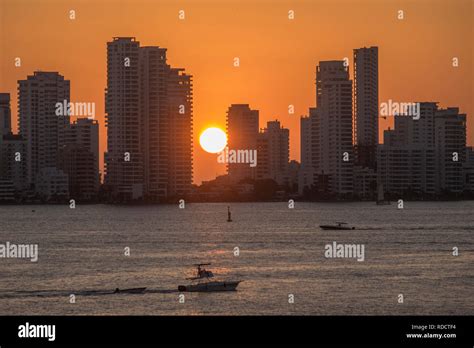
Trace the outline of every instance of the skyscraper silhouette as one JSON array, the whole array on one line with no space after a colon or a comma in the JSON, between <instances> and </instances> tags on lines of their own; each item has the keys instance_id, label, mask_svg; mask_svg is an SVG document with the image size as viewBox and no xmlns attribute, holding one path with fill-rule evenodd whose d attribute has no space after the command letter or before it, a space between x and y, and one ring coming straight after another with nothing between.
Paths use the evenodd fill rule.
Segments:
<instances>
[{"instance_id":1,"label":"skyscraper silhouette","mask_svg":"<svg viewBox=\"0 0 474 348\"><path fill-rule=\"evenodd\" d=\"M21 192L27 188L27 184L26 175L27 171L26 152L26 142L20 135L12 133L11 122L10 94L6 93L0 93L0 202L13 202L21 196Z\"/></svg>"},{"instance_id":2,"label":"skyscraper silhouette","mask_svg":"<svg viewBox=\"0 0 474 348\"><path fill-rule=\"evenodd\" d=\"M378 98L378 47L364 48L354 49L354 86L353 90L354 96L354 142L356 150L356 163L360 166L376 170L376 151L378 143L378 109L379 105Z\"/></svg>"},{"instance_id":3,"label":"skyscraper silhouette","mask_svg":"<svg viewBox=\"0 0 474 348\"><path fill-rule=\"evenodd\" d=\"M458 108L439 109L436 102L421 102L419 120L404 114L396 115L394 129L384 131L384 144L379 146L378 153L378 173L386 191L394 195L405 196L411 194L418 197L422 196L428 198L438 195L460 195L463 190L463 174L462 166L465 161L466 147L466 115L460 114Z\"/></svg>"},{"instance_id":4,"label":"skyscraper silhouette","mask_svg":"<svg viewBox=\"0 0 474 348\"><path fill-rule=\"evenodd\" d=\"M57 168L59 150L61 145L65 143L66 132L70 121L70 117L67 113L60 115L56 115L56 103L69 103L70 97L70 82L57 72L46 72L36 71L25 80L18 81L19 130L20 134L26 141L27 147L26 152L27 174L27 180L29 184L34 184L36 177L40 171L46 168Z\"/></svg>"},{"instance_id":5,"label":"skyscraper silhouette","mask_svg":"<svg viewBox=\"0 0 474 348\"><path fill-rule=\"evenodd\" d=\"M11 131L11 117L10 98L10 94L6 93L0 93L0 136L8 135Z\"/></svg>"},{"instance_id":6,"label":"skyscraper silhouette","mask_svg":"<svg viewBox=\"0 0 474 348\"><path fill-rule=\"evenodd\" d=\"M257 145L259 130L259 111L250 109L249 104L232 104L227 111L227 126L228 146L229 150L257 150ZM256 179L256 169L250 167L248 163L228 163L228 173L231 180L235 183L247 178Z\"/></svg>"},{"instance_id":7,"label":"skyscraper silhouette","mask_svg":"<svg viewBox=\"0 0 474 348\"><path fill-rule=\"evenodd\" d=\"M140 110L139 61L139 42L132 38L116 38L107 43L107 85L105 102L107 135L107 151L105 155L105 182L112 190L113 199L124 200L137 199L143 197L144 176L143 163Z\"/></svg>"},{"instance_id":8,"label":"skyscraper silhouette","mask_svg":"<svg viewBox=\"0 0 474 348\"><path fill-rule=\"evenodd\" d=\"M84 118L79 118L69 126L67 133L65 144L60 149L59 167L68 175L70 197L78 201L94 201L97 197L100 183L99 178L99 126L96 120Z\"/></svg>"},{"instance_id":9,"label":"skyscraper silhouette","mask_svg":"<svg viewBox=\"0 0 474 348\"><path fill-rule=\"evenodd\" d=\"M113 200L124 200L145 199L149 201L157 201L187 195L191 189L192 179L192 80L190 75L185 74L183 69L173 69L166 62L166 49L155 46L143 47L133 37L116 38L108 44L108 84L106 94L106 103L108 135L108 149L105 156L106 166L106 183L111 190Z\"/></svg>"},{"instance_id":10,"label":"skyscraper silhouette","mask_svg":"<svg viewBox=\"0 0 474 348\"><path fill-rule=\"evenodd\" d=\"M310 109L311 141L311 166L314 171L313 184L318 190L341 196L352 195L353 187L352 112L352 82L349 78L349 72L343 61L322 61L317 68L316 75L316 98L317 108Z\"/></svg>"},{"instance_id":11,"label":"skyscraper silhouette","mask_svg":"<svg viewBox=\"0 0 474 348\"><path fill-rule=\"evenodd\" d=\"M258 177L263 179L267 178L272 179L281 185L288 184L289 180L289 129L282 127L279 121L276 120L267 122L267 127L262 130L259 134L258 168L257 169ZM264 167L264 170L260 171L260 167Z\"/></svg>"}]
</instances>

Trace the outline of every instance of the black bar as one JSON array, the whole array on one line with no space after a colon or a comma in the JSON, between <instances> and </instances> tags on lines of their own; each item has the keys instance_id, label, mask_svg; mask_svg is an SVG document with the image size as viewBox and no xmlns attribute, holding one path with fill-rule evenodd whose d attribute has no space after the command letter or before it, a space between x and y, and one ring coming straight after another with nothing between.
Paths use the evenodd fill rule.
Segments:
<instances>
[{"instance_id":1,"label":"black bar","mask_svg":"<svg viewBox=\"0 0 474 348\"><path fill-rule=\"evenodd\" d=\"M93 316L78 316L74 317L56 316L1 316L0 321L0 348L30 345L36 346L67 344L131 345L156 344L250 344L282 344L291 346L297 344L335 344L348 345L360 344L423 345L428 346L439 345L472 347L474 340L473 330L474 324L473 316L292 316L245 317L215 316L210 317L156 316L107 316L103 317ZM28 323L37 325L55 325L55 339L52 343L46 338L19 338L19 325ZM407 338L407 334L455 334L456 338ZM425 325L425 330L418 329Z\"/></svg>"}]
</instances>

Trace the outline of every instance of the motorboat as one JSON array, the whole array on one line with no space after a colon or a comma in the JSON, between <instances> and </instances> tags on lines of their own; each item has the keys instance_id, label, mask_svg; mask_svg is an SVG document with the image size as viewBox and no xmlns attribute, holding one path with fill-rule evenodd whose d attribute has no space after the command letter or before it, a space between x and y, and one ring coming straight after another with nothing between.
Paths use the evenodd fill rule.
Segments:
<instances>
[{"instance_id":1,"label":"motorboat","mask_svg":"<svg viewBox=\"0 0 474 348\"><path fill-rule=\"evenodd\" d=\"M213 280L214 276L213 272L205 269L204 266L212 265L209 263L203 263L199 264L195 264L194 266L197 267L197 273L195 277L187 278L185 279L193 281L188 285L178 285L178 291L187 292L207 292L230 291L235 291L241 280Z\"/></svg>"},{"instance_id":2,"label":"motorboat","mask_svg":"<svg viewBox=\"0 0 474 348\"><path fill-rule=\"evenodd\" d=\"M348 226L347 223L343 222L338 222L334 225L320 225L320 228L324 230L353 230L356 228L353 226Z\"/></svg>"},{"instance_id":3,"label":"motorboat","mask_svg":"<svg viewBox=\"0 0 474 348\"><path fill-rule=\"evenodd\" d=\"M143 287L139 288L135 288L123 289L116 288L114 291L114 293L121 293L136 294L140 294L145 292L146 288L147 287Z\"/></svg>"}]
</instances>

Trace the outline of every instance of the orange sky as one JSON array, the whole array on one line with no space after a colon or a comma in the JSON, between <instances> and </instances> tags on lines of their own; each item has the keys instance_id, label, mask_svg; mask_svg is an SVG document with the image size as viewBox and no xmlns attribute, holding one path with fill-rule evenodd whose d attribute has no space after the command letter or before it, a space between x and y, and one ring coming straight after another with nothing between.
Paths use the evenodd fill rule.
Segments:
<instances>
[{"instance_id":1,"label":"orange sky","mask_svg":"<svg viewBox=\"0 0 474 348\"><path fill-rule=\"evenodd\" d=\"M260 110L260 126L264 127L268 120L279 119L290 131L290 158L299 160L299 117L315 104L315 67L320 60L352 58L352 48L375 45L379 46L380 101L439 101L442 107L457 106L468 115L468 143L474 146L473 98L473 0L417 0L407 1L375 0L314 0L310 1L244 0L233 1L211 0L164 1L160 0L94 0L61 1L57 0L0 0L0 92L12 93L13 114L16 118L17 80L25 78L35 70L58 71L71 81L71 101L96 102L96 117L101 125L101 153L106 147L104 121L104 89L106 85L106 42L117 36L134 36L144 45L156 45L168 48L168 62L174 67L183 67L194 76L194 170L196 184L225 172L225 166L217 163L216 156L203 151L198 144L200 132L209 125L225 128L225 114L230 103L249 103L252 108ZM454 69L450 63L453 57L459 57L460 66ZM397 10L404 10L405 20L397 20ZM22 67L14 67L14 57L21 57ZM233 67L233 57L240 57L241 67ZM288 104L295 104L295 114L288 115ZM76 10L76 20L69 20L70 9ZM288 20L289 9L295 10L295 20ZM180 20L177 13L181 9L185 11L185 20ZM381 122L381 127L388 127L388 122Z\"/></svg>"}]
</instances>

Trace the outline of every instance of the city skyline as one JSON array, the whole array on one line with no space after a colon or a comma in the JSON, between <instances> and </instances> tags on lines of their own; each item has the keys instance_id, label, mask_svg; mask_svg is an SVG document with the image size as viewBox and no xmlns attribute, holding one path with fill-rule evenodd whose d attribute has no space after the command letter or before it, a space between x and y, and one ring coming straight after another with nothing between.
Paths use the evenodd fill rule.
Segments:
<instances>
[{"instance_id":1,"label":"city skyline","mask_svg":"<svg viewBox=\"0 0 474 348\"><path fill-rule=\"evenodd\" d=\"M172 68L167 62L166 48L155 46L142 47L134 37L114 37L108 44L107 70L108 82L106 90L108 148L103 186L99 187L99 142L98 121L84 117L71 121L71 115L89 114L93 107L70 102L70 82L57 72L37 72L18 82L20 133L12 134L10 94L0 93L0 179L0 201L62 201L66 199L94 202L168 202L182 198L195 200L220 199L281 199L289 195L307 200L330 199L355 199L384 201L384 195L425 199L440 197L467 197L474 192L474 150L466 145L466 116L456 107L441 109L437 102L407 103L389 102L380 116L394 116L395 127L384 131L384 144L378 144L376 128L378 123L378 47L353 49L357 71L353 82L350 78L347 60L320 61L316 69L316 106L309 108L308 116L302 116L300 143L302 162L290 161L289 153L290 133L278 120L268 121L266 128L259 128L259 111L251 109L249 104L231 104L227 112L226 128L228 141L223 150L216 152L219 163L226 164L228 175L217 177L199 189L192 189L193 159L191 144L193 136L193 109L192 76L185 73L185 69Z\"/></svg>"},{"instance_id":2,"label":"city skyline","mask_svg":"<svg viewBox=\"0 0 474 348\"><path fill-rule=\"evenodd\" d=\"M196 344L205 332L215 342L304 343L389 344L444 343L451 345L471 343L474 278L474 0L0 0L0 289L0 308L6 329L0 343L19 345L97 343L136 345L142 341ZM305 327L319 327L317 334Z\"/></svg>"},{"instance_id":3,"label":"city skyline","mask_svg":"<svg viewBox=\"0 0 474 348\"><path fill-rule=\"evenodd\" d=\"M111 8L99 29L95 25L93 34L87 36L87 23L98 19L93 13L106 5L81 4L76 7L77 17L74 22L69 18L67 6L3 1L5 14L3 18L1 70L0 89L11 94L13 123L15 129L16 103L16 82L37 69L58 71L71 81L71 101L96 102L96 118L100 125L101 159L106 143L104 119L105 113L103 90L105 86L105 43L115 36L137 36L142 44L160 45L168 49L173 66L184 67L194 78L194 180L196 184L225 172L225 166L217 163L215 156L205 153L200 147L197 139L201 131L210 126L225 128L226 111L230 104L245 103L260 111L260 125L262 129L267 121L278 119L290 132L290 159L300 160L299 117L307 113L308 107L314 106L314 78L315 68L319 61L349 57L349 76L353 79L352 48L379 46L380 95L378 101L438 101L442 107L459 107L461 112L468 115L467 144L473 145L472 104L472 89L469 77L472 71L471 53L464 43L469 39L469 2L457 1L446 11L447 4L436 2L429 5L398 2L392 8L379 6L371 2L353 5L343 1L347 12L337 14L335 20L345 24L340 27L317 10L329 10L338 6L329 4L319 9L316 3L278 3L270 9L262 4L245 6L232 2L196 8L192 4L163 2L155 6L144 2L133 11L123 11L130 16L141 16L143 25L124 26L120 19L122 14ZM40 30L29 30L28 36L22 34L38 21L25 8L43 15L44 25ZM209 38L219 50L208 47L203 51L199 46L198 36ZM63 37L70 35L71 40L58 40L49 22L61 25ZM383 139L383 130L392 125L393 119L380 119L379 138ZM212 22L222 27L221 33L204 36ZM161 24L152 35L145 28L159 18ZM239 9L239 23L228 18L233 9ZM357 35L343 29L355 24L358 29ZM183 21L177 17L181 7L187 12ZM396 17L400 8L406 12L402 21ZM14 19L20 21L14 33L10 31ZM233 67L234 57L240 57L240 68ZM288 9L293 9L296 17L291 21L288 17ZM14 67L15 56L22 59L21 67ZM452 60L455 56L459 58L459 66L453 69ZM368 10L375 15L367 19L362 13ZM21 37L30 37L28 49ZM294 114L288 114L288 105L294 105ZM83 36L81 40L74 32L79 28ZM441 40L446 43L442 49L436 45ZM165 33L173 29L173 40ZM299 32L307 28L312 35ZM271 23L272 31L264 29ZM371 30L373 25L378 26L378 31ZM423 45L415 44L422 39ZM432 20L439 24L431 26ZM135 5L124 3L125 7ZM386 23L381 27L376 23Z\"/></svg>"}]
</instances>

